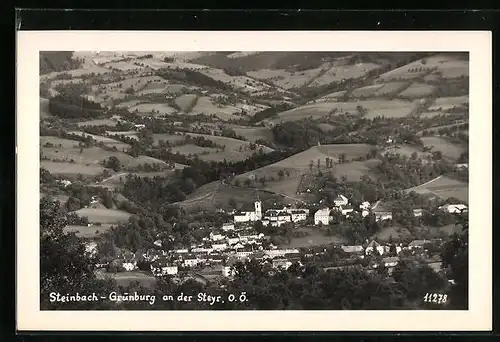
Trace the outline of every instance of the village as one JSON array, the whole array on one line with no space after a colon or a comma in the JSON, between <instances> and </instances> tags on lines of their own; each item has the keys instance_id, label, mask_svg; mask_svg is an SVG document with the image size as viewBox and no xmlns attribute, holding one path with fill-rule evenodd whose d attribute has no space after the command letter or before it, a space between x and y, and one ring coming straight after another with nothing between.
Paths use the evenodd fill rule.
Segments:
<instances>
[{"instance_id":1,"label":"village","mask_svg":"<svg viewBox=\"0 0 500 342\"><path fill-rule=\"evenodd\" d=\"M443 241L439 239L425 240L414 240L408 243L395 242L391 243L380 243L375 240L367 240L361 245L335 245L313 246L305 248L290 248L273 244L269 236L259 232L254 228L257 221L264 227L278 227L291 222L298 226L313 223L315 227L328 226L334 219L334 212L340 213L347 218L358 215L364 217L373 212L376 221L392 220L392 212L382 209L377 210L380 201L372 205L365 201L355 209L344 195L338 195L334 202L335 206L331 208L324 207L316 210L311 221L309 209L288 207L263 210L261 200L254 201L254 210L244 211L232 211L233 221L225 223L218 227L209 227L211 233L200 244L174 249L167 249L163 247L161 239L156 240L153 248L148 249L145 253L123 253L114 260L105 264L97 264L97 268L126 272L130 272L139 270L157 277L169 276L178 280L179 274L196 276L206 282L210 279L232 278L235 274L236 263L254 259L262 265L267 265L270 272L289 269L293 264L303 267L305 263L311 261L327 270L362 265L373 271L379 267L387 268L389 275L399 262L401 253L415 257L427 264L437 272L441 271L441 262L439 256L432 252L440 248ZM460 204L446 204L438 208L444 212L451 214L459 214L467 210L467 206ZM97 254L97 243L87 242L86 247L87 252L91 257ZM333 253L342 257L334 263L330 262L329 257ZM416 218L422 215L422 209L414 209L413 214Z\"/></svg>"}]
</instances>

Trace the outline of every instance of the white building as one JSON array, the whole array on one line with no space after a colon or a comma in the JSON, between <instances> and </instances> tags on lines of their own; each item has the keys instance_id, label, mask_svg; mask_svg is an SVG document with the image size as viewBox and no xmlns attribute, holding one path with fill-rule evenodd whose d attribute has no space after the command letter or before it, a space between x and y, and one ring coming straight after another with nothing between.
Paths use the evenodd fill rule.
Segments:
<instances>
[{"instance_id":1,"label":"white building","mask_svg":"<svg viewBox=\"0 0 500 342\"><path fill-rule=\"evenodd\" d=\"M367 201L363 202L362 204L360 204L359 208L362 210L366 210L370 209L370 205L371 206L369 202Z\"/></svg>"},{"instance_id":2,"label":"white building","mask_svg":"<svg viewBox=\"0 0 500 342\"><path fill-rule=\"evenodd\" d=\"M414 217L421 217L423 214L423 209L413 209L413 213Z\"/></svg>"},{"instance_id":3,"label":"white building","mask_svg":"<svg viewBox=\"0 0 500 342\"><path fill-rule=\"evenodd\" d=\"M385 251L384 247L380 245L380 244L373 240L367 245L367 246L365 250L365 254L367 254L367 255L375 253L375 252L381 255L383 255Z\"/></svg>"},{"instance_id":4,"label":"white building","mask_svg":"<svg viewBox=\"0 0 500 342\"><path fill-rule=\"evenodd\" d=\"M292 264L292 262L287 259L283 258L272 259L272 264L273 268L282 269L287 270Z\"/></svg>"},{"instance_id":5,"label":"white building","mask_svg":"<svg viewBox=\"0 0 500 342\"><path fill-rule=\"evenodd\" d=\"M376 221L379 221L392 220L392 212L385 211L381 211L379 212L375 212L375 217Z\"/></svg>"},{"instance_id":6,"label":"white building","mask_svg":"<svg viewBox=\"0 0 500 342\"><path fill-rule=\"evenodd\" d=\"M211 232L210 235L210 240L214 241L218 241L223 240L226 238L225 236L219 233L217 233Z\"/></svg>"},{"instance_id":7,"label":"white building","mask_svg":"<svg viewBox=\"0 0 500 342\"><path fill-rule=\"evenodd\" d=\"M341 195L338 195L334 200L335 205L338 206L344 206L348 204L348 200L345 196Z\"/></svg>"},{"instance_id":8,"label":"white building","mask_svg":"<svg viewBox=\"0 0 500 342\"><path fill-rule=\"evenodd\" d=\"M235 229L234 224L232 223L224 223L222 226L222 230L225 231L230 231Z\"/></svg>"},{"instance_id":9,"label":"white building","mask_svg":"<svg viewBox=\"0 0 500 342\"><path fill-rule=\"evenodd\" d=\"M315 225L319 225L320 223L324 225L328 225L329 224L330 210L329 208L325 208L317 211L314 215L314 223Z\"/></svg>"},{"instance_id":10,"label":"white building","mask_svg":"<svg viewBox=\"0 0 500 342\"><path fill-rule=\"evenodd\" d=\"M455 214L465 212L467 211L467 206L463 204L447 204L440 207L438 208L446 212Z\"/></svg>"},{"instance_id":11,"label":"white building","mask_svg":"<svg viewBox=\"0 0 500 342\"><path fill-rule=\"evenodd\" d=\"M262 219L262 211L261 202L257 200L254 204L255 210L253 211L245 211L239 212L234 215L234 222L252 222L257 221Z\"/></svg>"},{"instance_id":12,"label":"white building","mask_svg":"<svg viewBox=\"0 0 500 342\"><path fill-rule=\"evenodd\" d=\"M294 222L298 222L305 221L307 218L307 213L305 210L301 210L300 209L296 210L292 210L290 214L291 216L291 221Z\"/></svg>"},{"instance_id":13,"label":"white building","mask_svg":"<svg viewBox=\"0 0 500 342\"><path fill-rule=\"evenodd\" d=\"M353 212L355 210L351 207L346 206L344 207L340 207L340 208L342 215L347 216L348 216L348 214Z\"/></svg>"},{"instance_id":14,"label":"white building","mask_svg":"<svg viewBox=\"0 0 500 342\"><path fill-rule=\"evenodd\" d=\"M228 247L226 243L214 243L212 246L213 250L215 251L219 251L226 250Z\"/></svg>"},{"instance_id":15,"label":"white building","mask_svg":"<svg viewBox=\"0 0 500 342\"><path fill-rule=\"evenodd\" d=\"M277 257L283 257L287 254L294 253L300 253L298 249L274 249L272 250L264 250L263 252L268 256L272 258Z\"/></svg>"}]
</instances>

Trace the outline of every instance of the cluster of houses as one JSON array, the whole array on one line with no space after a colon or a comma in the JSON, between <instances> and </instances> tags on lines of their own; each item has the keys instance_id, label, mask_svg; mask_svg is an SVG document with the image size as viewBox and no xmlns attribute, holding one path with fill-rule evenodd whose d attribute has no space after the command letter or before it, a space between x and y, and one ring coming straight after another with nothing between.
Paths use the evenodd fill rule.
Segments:
<instances>
[{"instance_id":1,"label":"cluster of houses","mask_svg":"<svg viewBox=\"0 0 500 342\"><path fill-rule=\"evenodd\" d=\"M380 201L378 202L372 207L370 203L366 201L359 205L359 210L355 210L354 207L349 204L349 200L343 195L339 195L334 201L334 207L332 208L325 207L315 212L314 217L314 225L328 225L333 221L333 217L332 213L336 211L347 217L354 212L360 213L363 218L372 213L375 215L375 221L381 221L392 220L393 216L392 212L381 205L379 205ZM457 214L467 211L467 206L463 204L447 204L438 208L441 210L448 213ZM413 210L413 215L420 218L423 214L423 209L419 208Z\"/></svg>"},{"instance_id":2,"label":"cluster of houses","mask_svg":"<svg viewBox=\"0 0 500 342\"><path fill-rule=\"evenodd\" d=\"M278 227L287 222L293 222L295 223L305 221L309 213L309 209L294 209L290 208L274 209L268 209L263 214L261 201L257 200L254 204L253 210L245 211L239 211L234 214L233 219L235 223L241 223L261 221L264 226L270 225L274 227Z\"/></svg>"}]
</instances>

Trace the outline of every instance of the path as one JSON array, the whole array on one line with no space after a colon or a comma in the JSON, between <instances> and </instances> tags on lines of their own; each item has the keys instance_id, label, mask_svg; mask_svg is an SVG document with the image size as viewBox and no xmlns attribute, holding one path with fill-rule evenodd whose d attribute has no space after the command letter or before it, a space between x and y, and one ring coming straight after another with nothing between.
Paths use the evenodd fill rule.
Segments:
<instances>
[{"instance_id":1,"label":"path","mask_svg":"<svg viewBox=\"0 0 500 342\"><path fill-rule=\"evenodd\" d=\"M409 189L407 189L407 191L411 191L425 186L426 185L427 185L443 177L443 175L441 175L429 181L417 186L413 187Z\"/></svg>"},{"instance_id":2,"label":"path","mask_svg":"<svg viewBox=\"0 0 500 342\"><path fill-rule=\"evenodd\" d=\"M100 184L112 179L114 179L114 178L122 176L127 174L127 172L121 172L123 173L113 175L101 181L96 183L96 184Z\"/></svg>"}]
</instances>

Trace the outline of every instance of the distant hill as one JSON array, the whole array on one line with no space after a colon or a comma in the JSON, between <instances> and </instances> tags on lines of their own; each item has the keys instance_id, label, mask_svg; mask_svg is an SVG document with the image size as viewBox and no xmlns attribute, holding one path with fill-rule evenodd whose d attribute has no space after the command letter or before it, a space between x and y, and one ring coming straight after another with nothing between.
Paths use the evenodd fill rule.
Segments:
<instances>
[{"instance_id":1,"label":"distant hill","mask_svg":"<svg viewBox=\"0 0 500 342\"><path fill-rule=\"evenodd\" d=\"M39 56L40 68L40 74L46 74L52 72L58 72L70 70L79 68L82 64L81 60L73 57L73 52L69 51L47 51L45 52L40 52Z\"/></svg>"}]
</instances>

